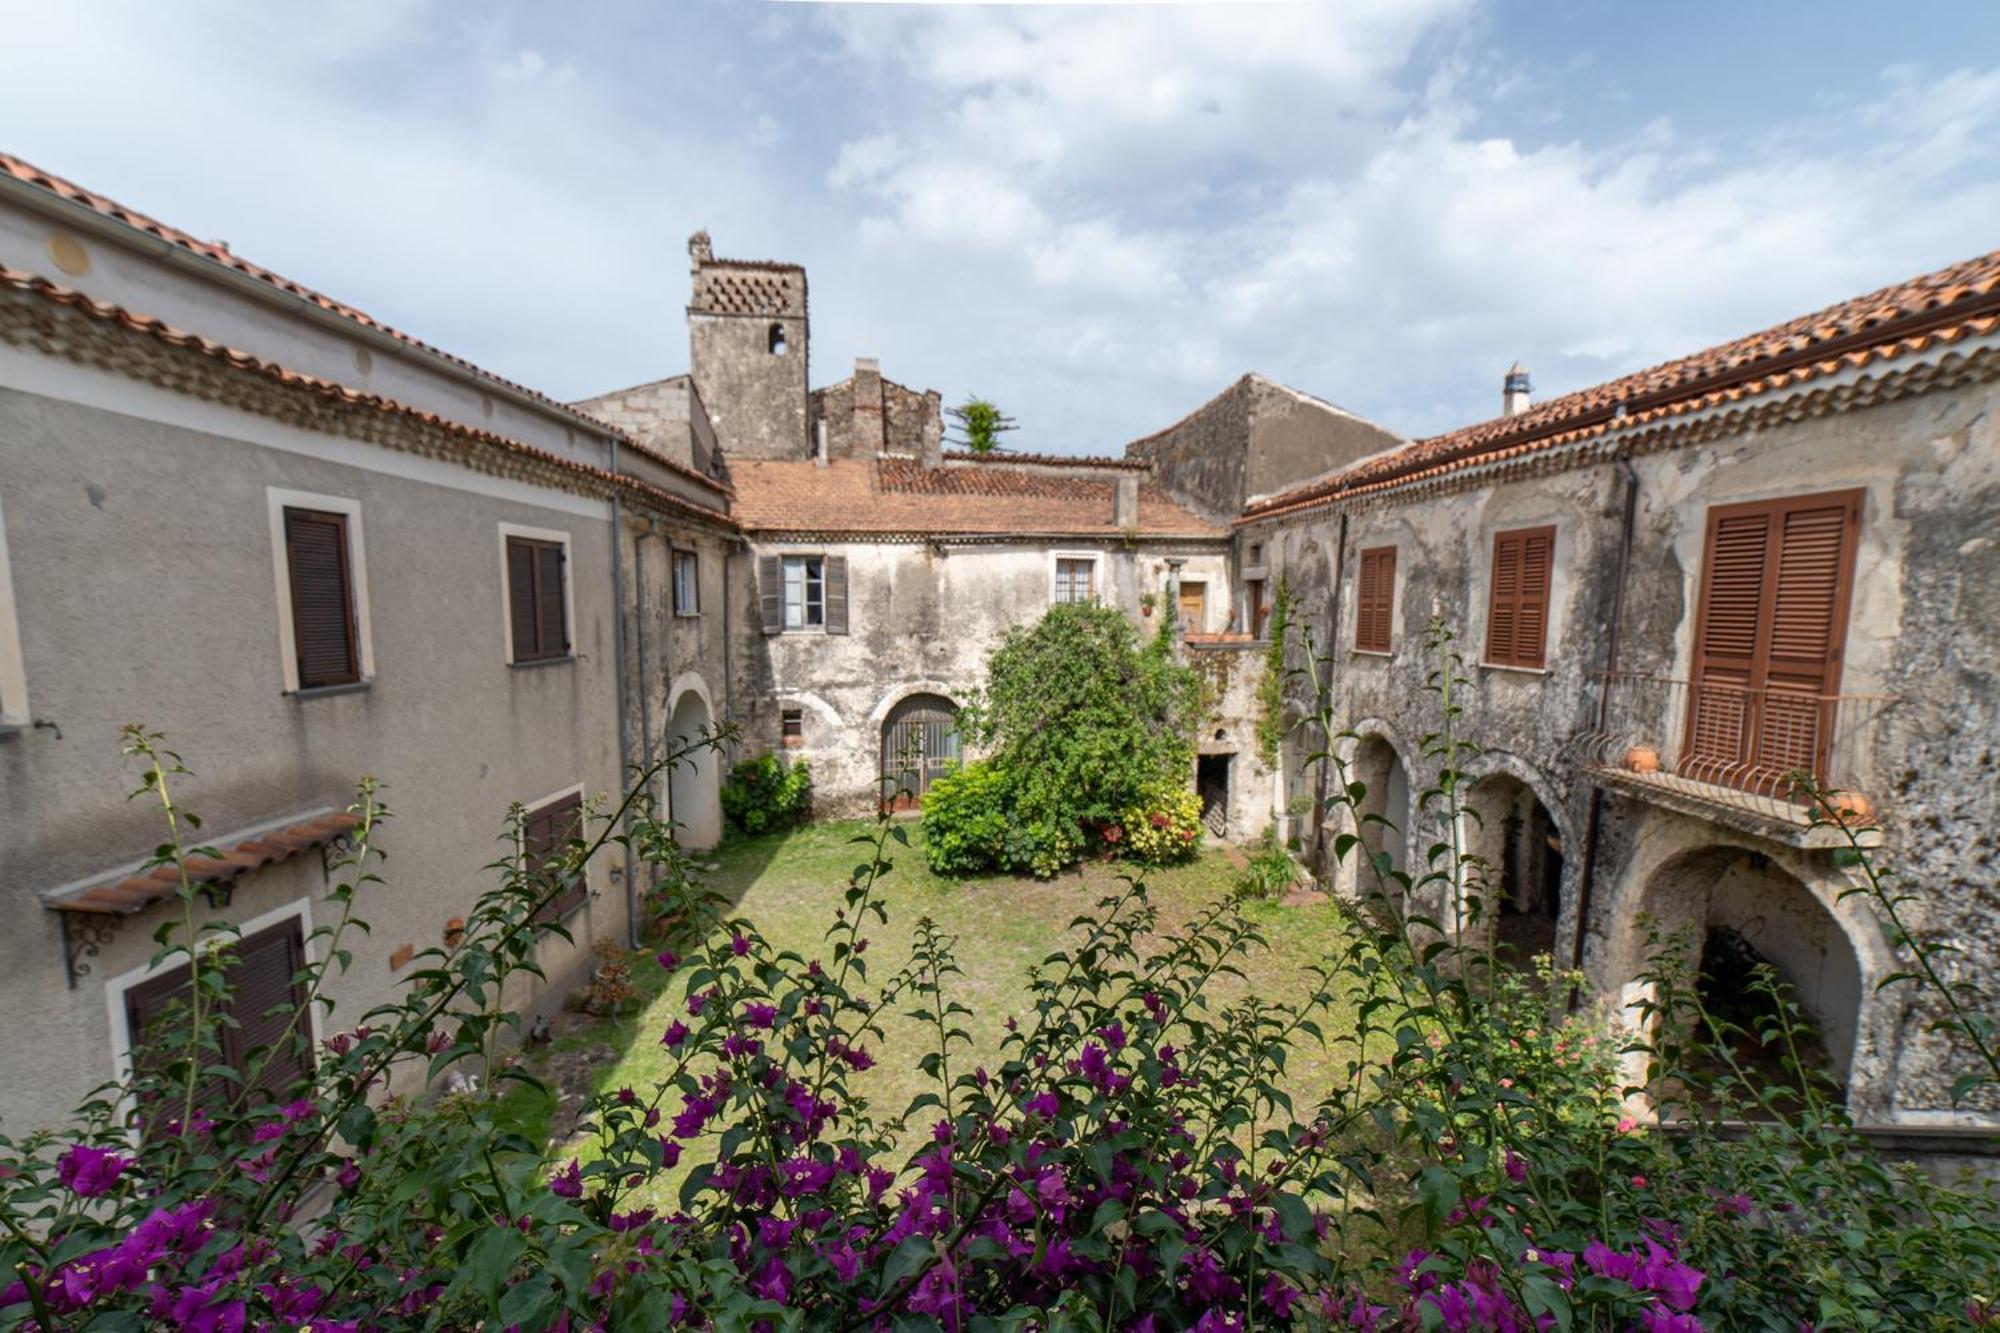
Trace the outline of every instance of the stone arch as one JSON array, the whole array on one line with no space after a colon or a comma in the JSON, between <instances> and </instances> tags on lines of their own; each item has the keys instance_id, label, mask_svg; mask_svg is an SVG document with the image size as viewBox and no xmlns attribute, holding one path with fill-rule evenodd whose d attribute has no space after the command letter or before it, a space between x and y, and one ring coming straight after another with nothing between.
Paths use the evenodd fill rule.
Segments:
<instances>
[{"instance_id":1,"label":"stone arch","mask_svg":"<svg viewBox=\"0 0 2000 1333\"><path fill-rule=\"evenodd\" d=\"M1374 857L1387 852L1391 871L1410 871L1409 851L1415 818L1415 790L1408 763L1406 745L1389 724L1371 719L1356 725L1348 745L1347 767L1349 780L1363 785L1362 797L1348 818L1348 829L1361 839L1359 847L1340 863L1336 883L1348 897L1364 898L1377 891L1378 877L1369 867ZM1402 907L1399 890L1388 888L1396 907Z\"/></svg>"},{"instance_id":2,"label":"stone arch","mask_svg":"<svg viewBox=\"0 0 2000 1333\"><path fill-rule=\"evenodd\" d=\"M952 701L955 710L958 706L955 700L962 692L962 687L936 679L925 678L898 683L885 692L870 712L868 724L871 731L878 732L891 711L904 700L914 695L925 694L941 696Z\"/></svg>"},{"instance_id":3,"label":"stone arch","mask_svg":"<svg viewBox=\"0 0 2000 1333\"><path fill-rule=\"evenodd\" d=\"M1537 954L1555 954L1570 895L1565 862L1567 817L1562 803L1551 798L1552 786L1532 765L1506 752L1486 752L1465 766L1473 780L1461 802L1460 847L1477 861L1483 889L1480 937L1493 933L1511 962L1524 963Z\"/></svg>"},{"instance_id":4,"label":"stone arch","mask_svg":"<svg viewBox=\"0 0 2000 1333\"><path fill-rule=\"evenodd\" d=\"M721 759L715 747L701 747L673 767L667 775L669 815L676 825L676 836L683 846L698 850L713 847L722 835L722 814L719 800ZM670 751L694 741L714 730L714 716L709 689L697 673L688 672L676 677L669 689L668 746Z\"/></svg>"},{"instance_id":5,"label":"stone arch","mask_svg":"<svg viewBox=\"0 0 2000 1333\"><path fill-rule=\"evenodd\" d=\"M961 749L956 724L959 706L949 695L918 691L906 693L888 710L879 727L879 768L883 798L899 809L915 809L931 783L961 762Z\"/></svg>"},{"instance_id":6,"label":"stone arch","mask_svg":"<svg viewBox=\"0 0 2000 1333\"><path fill-rule=\"evenodd\" d=\"M1887 1004L1872 1000L1876 981L1894 966L1882 938L1863 908L1840 901L1847 881L1827 882L1761 848L1732 840L1674 849L1633 870L1626 882L1634 888L1620 895L1614 962L1625 1023L1639 1022L1637 1005L1651 998L1650 987L1638 978L1648 969L1647 928L1640 915L1661 932L1688 931L1698 955L1717 941L1720 932L1731 932L1776 970L1821 1034L1832 1075L1846 1085L1850 1106L1872 1099L1874 1075L1868 1053L1886 1047L1895 1020ZM1642 1056L1627 1071L1631 1083L1643 1079Z\"/></svg>"}]
</instances>

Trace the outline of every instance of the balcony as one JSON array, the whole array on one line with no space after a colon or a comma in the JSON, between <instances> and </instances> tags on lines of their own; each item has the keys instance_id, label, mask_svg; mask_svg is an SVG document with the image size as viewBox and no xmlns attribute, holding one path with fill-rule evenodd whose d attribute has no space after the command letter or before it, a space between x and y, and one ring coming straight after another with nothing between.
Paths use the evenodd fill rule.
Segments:
<instances>
[{"instance_id":1,"label":"balcony","mask_svg":"<svg viewBox=\"0 0 2000 1333\"><path fill-rule=\"evenodd\" d=\"M1875 814L1869 758L1881 716L1898 701L1888 696L1815 694L1779 686L1756 689L1710 681L1699 683L1637 673L1610 673L1601 677L1602 724L1575 737L1579 762L1593 780L1657 804L1802 847L1845 846L1843 830L1814 822L1809 804L1794 794L1794 774L1804 774L1839 794L1836 801L1853 823L1870 824ZM1861 835L1865 846L1879 837L1871 831Z\"/></svg>"}]
</instances>

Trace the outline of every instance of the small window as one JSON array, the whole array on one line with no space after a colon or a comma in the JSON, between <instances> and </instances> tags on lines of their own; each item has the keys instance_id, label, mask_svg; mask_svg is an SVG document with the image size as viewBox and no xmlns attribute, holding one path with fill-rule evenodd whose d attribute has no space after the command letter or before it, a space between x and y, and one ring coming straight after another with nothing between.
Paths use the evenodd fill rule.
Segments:
<instances>
[{"instance_id":1,"label":"small window","mask_svg":"<svg viewBox=\"0 0 2000 1333\"><path fill-rule=\"evenodd\" d=\"M1266 580L1254 579L1246 581L1245 626L1252 638L1261 640L1264 636L1265 626L1269 608L1266 603L1265 596Z\"/></svg>"},{"instance_id":2,"label":"small window","mask_svg":"<svg viewBox=\"0 0 2000 1333\"><path fill-rule=\"evenodd\" d=\"M513 662L524 663L566 658L570 655L566 577L566 555L562 541L509 534L505 538L509 615Z\"/></svg>"},{"instance_id":3,"label":"small window","mask_svg":"<svg viewBox=\"0 0 2000 1333\"><path fill-rule=\"evenodd\" d=\"M1355 648L1359 651L1385 653L1391 652L1396 555L1396 548L1392 546L1360 551L1356 596Z\"/></svg>"},{"instance_id":4,"label":"small window","mask_svg":"<svg viewBox=\"0 0 2000 1333\"><path fill-rule=\"evenodd\" d=\"M353 577L347 514L287 507L283 515L293 634L299 690L357 683L361 678L353 589Z\"/></svg>"},{"instance_id":5,"label":"small window","mask_svg":"<svg viewBox=\"0 0 2000 1333\"><path fill-rule=\"evenodd\" d=\"M673 554L673 609L675 614L685 616L699 615L698 556L696 552L677 550Z\"/></svg>"},{"instance_id":6,"label":"small window","mask_svg":"<svg viewBox=\"0 0 2000 1333\"><path fill-rule=\"evenodd\" d=\"M799 708L784 708L781 712L781 739L786 746L795 747L803 744L803 710Z\"/></svg>"},{"instance_id":7,"label":"small window","mask_svg":"<svg viewBox=\"0 0 2000 1333\"><path fill-rule=\"evenodd\" d=\"M522 827L522 852L524 869L529 875L545 882L555 874L568 854L570 841L583 835L581 794L572 793L551 800L524 813ZM540 920L560 920L582 906L588 897L587 873L580 867L575 882L564 888L542 911Z\"/></svg>"},{"instance_id":8,"label":"small window","mask_svg":"<svg viewBox=\"0 0 2000 1333\"><path fill-rule=\"evenodd\" d=\"M1553 526L1496 533L1494 539L1485 661L1489 664L1537 669L1545 666L1546 638L1555 533Z\"/></svg>"},{"instance_id":9,"label":"small window","mask_svg":"<svg viewBox=\"0 0 2000 1333\"><path fill-rule=\"evenodd\" d=\"M769 326L768 335L768 345L771 356L783 356L787 354L788 344L786 333L781 324L774 323Z\"/></svg>"},{"instance_id":10,"label":"small window","mask_svg":"<svg viewBox=\"0 0 2000 1333\"><path fill-rule=\"evenodd\" d=\"M783 558L783 625L786 630L799 630L823 628L825 621L825 593L824 558L819 556L788 556Z\"/></svg>"},{"instance_id":11,"label":"small window","mask_svg":"<svg viewBox=\"0 0 2000 1333\"><path fill-rule=\"evenodd\" d=\"M1057 558L1056 565L1054 599L1057 604L1090 602L1095 600L1097 591L1095 582L1096 558L1081 558Z\"/></svg>"},{"instance_id":12,"label":"small window","mask_svg":"<svg viewBox=\"0 0 2000 1333\"><path fill-rule=\"evenodd\" d=\"M1252 567L1260 566L1263 561L1263 552L1264 548L1262 543L1250 543L1247 548L1246 564Z\"/></svg>"}]
</instances>

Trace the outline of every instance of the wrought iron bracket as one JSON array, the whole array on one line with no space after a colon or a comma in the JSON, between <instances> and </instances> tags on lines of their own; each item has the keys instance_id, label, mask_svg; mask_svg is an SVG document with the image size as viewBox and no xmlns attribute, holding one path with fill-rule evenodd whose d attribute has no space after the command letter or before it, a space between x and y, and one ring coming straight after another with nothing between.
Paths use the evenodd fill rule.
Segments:
<instances>
[{"instance_id":1,"label":"wrought iron bracket","mask_svg":"<svg viewBox=\"0 0 2000 1333\"><path fill-rule=\"evenodd\" d=\"M76 989L81 979L89 976L93 970L89 960L98 956L101 950L110 944L124 918L115 914L68 911L59 911L63 959L68 989Z\"/></svg>"},{"instance_id":2,"label":"wrought iron bracket","mask_svg":"<svg viewBox=\"0 0 2000 1333\"><path fill-rule=\"evenodd\" d=\"M319 845L322 867L323 883L331 885L336 871L342 862L352 857L358 850L358 843L351 833L343 833Z\"/></svg>"}]
</instances>

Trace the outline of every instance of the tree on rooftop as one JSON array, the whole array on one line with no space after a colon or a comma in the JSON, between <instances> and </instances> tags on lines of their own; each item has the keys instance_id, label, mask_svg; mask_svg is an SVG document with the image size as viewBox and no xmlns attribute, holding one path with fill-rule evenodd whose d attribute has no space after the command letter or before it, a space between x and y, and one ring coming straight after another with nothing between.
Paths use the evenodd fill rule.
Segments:
<instances>
[{"instance_id":1,"label":"tree on rooftop","mask_svg":"<svg viewBox=\"0 0 2000 1333\"><path fill-rule=\"evenodd\" d=\"M1017 423L990 401L974 395L963 404L948 410L955 423L958 434L957 442L976 453L989 453L998 450L1000 434L1017 429Z\"/></svg>"}]
</instances>

